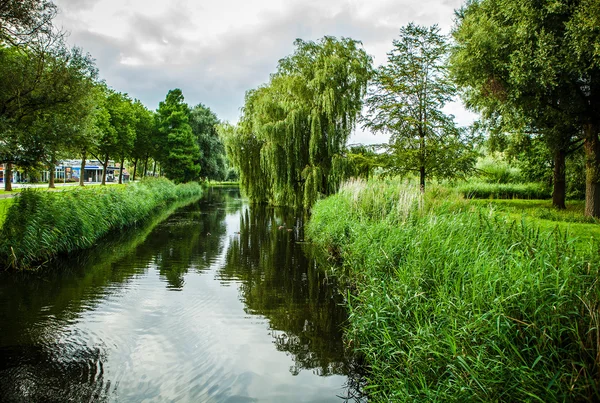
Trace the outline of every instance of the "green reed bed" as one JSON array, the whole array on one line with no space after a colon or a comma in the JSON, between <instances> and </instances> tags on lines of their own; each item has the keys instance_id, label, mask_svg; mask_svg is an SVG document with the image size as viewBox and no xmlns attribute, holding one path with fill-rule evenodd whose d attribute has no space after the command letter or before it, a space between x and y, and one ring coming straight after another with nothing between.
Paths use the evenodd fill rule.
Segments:
<instances>
[{"instance_id":1,"label":"green reed bed","mask_svg":"<svg viewBox=\"0 0 600 403\"><path fill-rule=\"evenodd\" d=\"M349 183L339 193L315 204L307 230L308 236L332 255L340 257L345 277L352 285L347 301L350 311L350 319L346 335L349 343L364 355L369 367L367 391L372 401L396 401L513 402L598 401L600 324L600 263L598 238L580 242L557 227L546 230L498 213L489 207L470 203L438 190L423 199L419 193L405 188L393 180ZM577 224L596 228L596 224Z\"/></svg>"},{"instance_id":2,"label":"green reed bed","mask_svg":"<svg viewBox=\"0 0 600 403\"><path fill-rule=\"evenodd\" d=\"M61 192L51 192L28 190L21 192L10 207L0 233L0 264L8 268L30 268L47 261L59 254L87 248L91 246L100 238L112 230L119 230L145 220L153 211L175 200L200 196L202 192L201 186L196 183L177 185L163 178L149 178L125 187L103 187L85 188Z\"/></svg>"}]
</instances>

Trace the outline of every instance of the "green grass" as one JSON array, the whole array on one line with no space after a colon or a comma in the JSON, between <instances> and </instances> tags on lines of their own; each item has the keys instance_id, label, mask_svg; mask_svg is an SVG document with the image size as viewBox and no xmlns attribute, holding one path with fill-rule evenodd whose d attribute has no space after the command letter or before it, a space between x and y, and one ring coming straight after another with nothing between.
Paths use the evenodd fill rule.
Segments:
<instances>
[{"instance_id":1,"label":"green grass","mask_svg":"<svg viewBox=\"0 0 600 403\"><path fill-rule=\"evenodd\" d=\"M346 336L350 345L363 354L369 366L367 390L371 401L427 402L436 401L477 402L506 401L598 401L600 328L600 262L598 224L558 221L559 213L550 219L528 216L527 212L548 210L546 202L492 204L461 199L454 190L433 186L424 199L414 188L409 189L394 180L349 183L339 193L315 204L307 230L308 236L330 255L337 256L343 265L335 269L352 285L346 299L351 313Z\"/></svg>"},{"instance_id":2,"label":"green grass","mask_svg":"<svg viewBox=\"0 0 600 403\"><path fill-rule=\"evenodd\" d=\"M60 183L57 183L55 188L49 188L46 186L42 187L26 188L15 188L11 191L6 191L2 188L0 191L0 195L15 195L25 190L29 190L34 189L40 191L57 191L76 190L82 188L78 186L73 184L72 183L66 186ZM100 184L87 184L83 187L87 188L89 187L93 187L106 186ZM129 184L111 184L110 186L123 187Z\"/></svg>"},{"instance_id":3,"label":"green grass","mask_svg":"<svg viewBox=\"0 0 600 403\"><path fill-rule=\"evenodd\" d=\"M538 183L527 183L523 184L515 183L489 183L478 181L470 181L457 186L457 190L466 198L483 199L546 199L551 197L551 190L547 187Z\"/></svg>"},{"instance_id":4,"label":"green grass","mask_svg":"<svg viewBox=\"0 0 600 403\"><path fill-rule=\"evenodd\" d=\"M90 247L99 239L110 231L124 228L145 220L157 209L173 201L193 197L199 197L202 192L201 186L196 183L177 185L163 178L149 178L140 182L126 186L86 187L60 192L49 192L42 190L24 190L13 202L8 210L4 224L0 232L0 264L8 268L30 268L43 264L60 254Z\"/></svg>"},{"instance_id":5,"label":"green grass","mask_svg":"<svg viewBox=\"0 0 600 403\"><path fill-rule=\"evenodd\" d=\"M207 181L206 184L210 187L220 187L239 186L239 181Z\"/></svg>"}]
</instances>

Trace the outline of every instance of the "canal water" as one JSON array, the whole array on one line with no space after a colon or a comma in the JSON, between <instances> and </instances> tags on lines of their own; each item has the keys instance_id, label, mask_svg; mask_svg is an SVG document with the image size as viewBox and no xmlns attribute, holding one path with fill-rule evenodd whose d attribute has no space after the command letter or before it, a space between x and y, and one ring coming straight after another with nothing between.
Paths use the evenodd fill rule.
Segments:
<instances>
[{"instance_id":1,"label":"canal water","mask_svg":"<svg viewBox=\"0 0 600 403\"><path fill-rule=\"evenodd\" d=\"M240 197L238 189L210 189L201 201L155 218L154 222L102 241L95 248L35 273L0 274L0 402L341 402L354 396L355 364L344 353L341 327L346 319L346 313L332 280L318 269L303 243L303 223L301 215L290 210L248 206Z\"/></svg>"}]
</instances>

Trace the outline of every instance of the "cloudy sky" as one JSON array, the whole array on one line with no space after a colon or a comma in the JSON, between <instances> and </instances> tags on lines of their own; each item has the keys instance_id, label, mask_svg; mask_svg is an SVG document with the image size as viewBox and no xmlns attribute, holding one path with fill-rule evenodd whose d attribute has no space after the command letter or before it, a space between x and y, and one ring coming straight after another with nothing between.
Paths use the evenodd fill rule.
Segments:
<instances>
[{"instance_id":1,"label":"cloudy sky","mask_svg":"<svg viewBox=\"0 0 600 403\"><path fill-rule=\"evenodd\" d=\"M294 39L315 40L325 35L342 36L360 40L377 65L385 62L392 40L398 36L399 28L411 21L424 25L438 24L447 34L453 22L453 13L465 0L191 0L54 0L61 10L55 24L70 32L69 42L84 49L94 57L102 78L113 88L140 100L150 109L155 109L171 88L181 88L189 105L205 103L223 120L237 122L245 91L266 82L276 67L278 60L292 52ZM474 117L457 104L447 106L447 111L455 115L459 124L468 125ZM359 129L350 141L372 143L382 140Z\"/></svg>"}]
</instances>

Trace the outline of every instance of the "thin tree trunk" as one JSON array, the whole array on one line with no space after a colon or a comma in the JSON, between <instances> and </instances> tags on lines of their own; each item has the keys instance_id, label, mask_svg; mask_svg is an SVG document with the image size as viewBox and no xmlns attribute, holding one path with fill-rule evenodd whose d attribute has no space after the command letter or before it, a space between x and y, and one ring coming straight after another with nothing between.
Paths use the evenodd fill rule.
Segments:
<instances>
[{"instance_id":1,"label":"thin tree trunk","mask_svg":"<svg viewBox=\"0 0 600 403\"><path fill-rule=\"evenodd\" d=\"M154 160L153 171L153 176L156 176L156 160Z\"/></svg>"},{"instance_id":2,"label":"thin tree trunk","mask_svg":"<svg viewBox=\"0 0 600 403\"><path fill-rule=\"evenodd\" d=\"M119 171L119 179L118 183L120 184L124 183L122 181L123 172L124 162L124 157L121 161Z\"/></svg>"},{"instance_id":3,"label":"thin tree trunk","mask_svg":"<svg viewBox=\"0 0 600 403\"><path fill-rule=\"evenodd\" d=\"M85 175L86 155L86 150L82 151L82 159L80 168L80 172L79 185L81 186L85 186Z\"/></svg>"},{"instance_id":4,"label":"thin tree trunk","mask_svg":"<svg viewBox=\"0 0 600 403\"><path fill-rule=\"evenodd\" d=\"M109 160L109 156L107 153L105 156L105 160L103 163L103 169L101 185L106 185L106 181L107 169Z\"/></svg>"},{"instance_id":5,"label":"thin tree trunk","mask_svg":"<svg viewBox=\"0 0 600 403\"><path fill-rule=\"evenodd\" d=\"M131 181L135 181L136 172L137 170L138 159L137 157L134 161L134 168L133 175L130 180Z\"/></svg>"},{"instance_id":6,"label":"thin tree trunk","mask_svg":"<svg viewBox=\"0 0 600 403\"><path fill-rule=\"evenodd\" d=\"M421 193L425 194L425 182L426 172L425 165L426 161L425 146L425 137L422 127L420 130L420 160L421 164L420 169L420 189Z\"/></svg>"},{"instance_id":7,"label":"thin tree trunk","mask_svg":"<svg viewBox=\"0 0 600 403\"><path fill-rule=\"evenodd\" d=\"M4 176L5 184L5 191L12 191L12 164L13 163L9 162L5 164L5 172Z\"/></svg>"},{"instance_id":8,"label":"thin tree trunk","mask_svg":"<svg viewBox=\"0 0 600 403\"><path fill-rule=\"evenodd\" d=\"M143 177L146 177L147 176L147 172L149 157L149 156L147 153L145 160L144 168Z\"/></svg>"},{"instance_id":9,"label":"thin tree trunk","mask_svg":"<svg viewBox=\"0 0 600 403\"><path fill-rule=\"evenodd\" d=\"M598 126L591 123L584 126L585 141L584 145L586 164L586 191L585 216L600 218L600 141L598 137Z\"/></svg>"},{"instance_id":10,"label":"thin tree trunk","mask_svg":"<svg viewBox=\"0 0 600 403\"><path fill-rule=\"evenodd\" d=\"M55 173L56 161L54 156L52 156L50 162L48 169L49 167L49 188L55 188Z\"/></svg>"},{"instance_id":11,"label":"thin tree trunk","mask_svg":"<svg viewBox=\"0 0 600 403\"><path fill-rule=\"evenodd\" d=\"M565 199L566 197L566 154L565 150L560 148L555 151L554 157L553 180L553 185L552 202L553 206L559 209L566 209Z\"/></svg>"}]
</instances>

